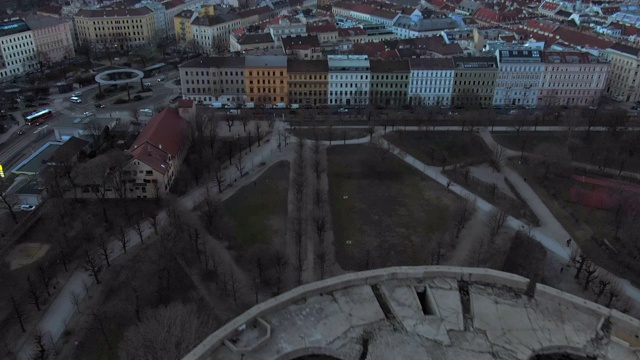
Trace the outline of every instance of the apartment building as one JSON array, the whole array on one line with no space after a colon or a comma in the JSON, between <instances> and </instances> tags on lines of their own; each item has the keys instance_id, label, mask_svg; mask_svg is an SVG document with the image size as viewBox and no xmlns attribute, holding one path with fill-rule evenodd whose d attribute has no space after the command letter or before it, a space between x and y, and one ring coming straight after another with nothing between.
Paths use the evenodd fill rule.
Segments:
<instances>
[{"instance_id":1,"label":"apartment building","mask_svg":"<svg viewBox=\"0 0 640 360\"><path fill-rule=\"evenodd\" d=\"M197 16L191 23L191 27L193 35L193 40L196 46L201 50L209 54L223 51L229 49L229 42L230 36L233 30L242 26L242 20L235 14L219 14L215 15L209 15Z\"/></svg>"},{"instance_id":2,"label":"apartment building","mask_svg":"<svg viewBox=\"0 0 640 360\"><path fill-rule=\"evenodd\" d=\"M541 81L544 70L544 65L542 61L542 51L529 48L520 48L516 49L498 49L496 52L496 58L498 62L499 70L494 92L493 106L520 106L535 107L540 93L540 89Z\"/></svg>"},{"instance_id":3,"label":"apartment building","mask_svg":"<svg viewBox=\"0 0 640 360\"><path fill-rule=\"evenodd\" d=\"M459 26L457 21L452 18L424 18L420 11L416 9L410 16L406 15L401 15L397 17L392 26L392 30L397 37L402 39L422 37L437 35L443 31L448 30L457 29Z\"/></svg>"},{"instance_id":4,"label":"apartment building","mask_svg":"<svg viewBox=\"0 0 640 360\"><path fill-rule=\"evenodd\" d=\"M33 33L25 22L21 19L14 18L0 22L0 78L4 78L18 75L25 71L32 70L37 68L37 52Z\"/></svg>"},{"instance_id":5,"label":"apartment building","mask_svg":"<svg viewBox=\"0 0 640 360\"><path fill-rule=\"evenodd\" d=\"M33 33L34 44L35 42L37 60L44 62L57 62L62 60L66 57L71 58L75 56L71 22L63 19L35 14L29 14L23 19Z\"/></svg>"},{"instance_id":6,"label":"apartment building","mask_svg":"<svg viewBox=\"0 0 640 360\"><path fill-rule=\"evenodd\" d=\"M580 106L596 106L606 84L607 75L610 65L592 54L581 52L543 52L544 72L538 104L546 106L551 105Z\"/></svg>"},{"instance_id":7,"label":"apartment building","mask_svg":"<svg viewBox=\"0 0 640 360\"><path fill-rule=\"evenodd\" d=\"M481 107L486 108L492 106L495 85L498 75L498 66L496 58L492 57L453 57L455 70L454 75L454 82L452 92L452 105L464 107Z\"/></svg>"},{"instance_id":8,"label":"apartment building","mask_svg":"<svg viewBox=\"0 0 640 360\"><path fill-rule=\"evenodd\" d=\"M400 13L394 11L378 8L372 5L362 3L354 3L342 1L338 1L332 5L332 12L337 16L343 16L347 18L355 19L376 24L381 24L387 26L391 26L400 15Z\"/></svg>"},{"instance_id":9,"label":"apartment building","mask_svg":"<svg viewBox=\"0 0 640 360\"><path fill-rule=\"evenodd\" d=\"M280 39L284 37L306 35L306 25L297 18L288 19L280 19L277 24L273 24L268 26L268 32L271 36L276 44L276 45L280 45Z\"/></svg>"},{"instance_id":10,"label":"apartment building","mask_svg":"<svg viewBox=\"0 0 640 360\"><path fill-rule=\"evenodd\" d=\"M409 60L370 60L370 70L371 74L370 87L371 105L379 105L397 107L407 104L408 100L408 94L410 71Z\"/></svg>"},{"instance_id":11,"label":"apartment building","mask_svg":"<svg viewBox=\"0 0 640 360\"><path fill-rule=\"evenodd\" d=\"M300 60L288 59L287 64L289 99L289 103L294 104L320 106L327 104L328 96L327 97L328 87L328 64L327 60Z\"/></svg>"},{"instance_id":12,"label":"apartment building","mask_svg":"<svg viewBox=\"0 0 640 360\"><path fill-rule=\"evenodd\" d=\"M262 104L289 103L288 94L287 56L245 56L245 84L247 101Z\"/></svg>"},{"instance_id":13,"label":"apartment building","mask_svg":"<svg viewBox=\"0 0 640 360\"><path fill-rule=\"evenodd\" d=\"M175 109L167 108L151 118L138 136L130 149L132 158L125 168L126 176L129 180L126 184L126 197L133 198L148 198L167 195L187 152L189 141L188 122L181 117Z\"/></svg>"},{"instance_id":14,"label":"apartment building","mask_svg":"<svg viewBox=\"0 0 640 360\"><path fill-rule=\"evenodd\" d=\"M328 105L368 105L370 97L370 78L371 74L369 57L365 55L329 55L327 58L328 62L329 86Z\"/></svg>"},{"instance_id":15,"label":"apartment building","mask_svg":"<svg viewBox=\"0 0 640 360\"><path fill-rule=\"evenodd\" d=\"M174 28L174 35L177 43L182 46L186 46L193 41L193 31L191 26L191 22L198 16L198 13L192 10L183 10L175 15L173 18Z\"/></svg>"},{"instance_id":16,"label":"apartment building","mask_svg":"<svg viewBox=\"0 0 640 360\"><path fill-rule=\"evenodd\" d=\"M79 10L73 18L78 36L79 43L88 43L98 47L115 47L121 50L152 43L156 40L156 21L154 12L145 6L140 8L126 9L85 9Z\"/></svg>"},{"instance_id":17,"label":"apartment building","mask_svg":"<svg viewBox=\"0 0 640 360\"><path fill-rule=\"evenodd\" d=\"M449 58L409 58L410 74L408 100L411 105L418 106L450 106L452 95L455 69L453 59Z\"/></svg>"},{"instance_id":18,"label":"apartment building","mask_svg":"<svg viewBox=\"0 0 640 360\"><path fill-rule=\"evenodd\" d=\"M635 102L640 100L640 49L619 43L617 43L607 50L611 64L610 72L606 89L606 94L612 98L619 101Z\"/></svg>"},{"instance_id":19,"label":"apartment building","mask_svg":"<svg viewBox=\"0 0 640 360\"><path fill-rule=\"evenodd\" d=\"M245 102L245 59L234 57L201 57L185 62L179 66L181 85L181 89L184 99L189 99L201 104L203 103L222 102L232 104L240 104Z\"/></svg>"},{"instance_id":20,"label":"apartment building","mask_svg":"<svg viewBox=\"0 0 640 360\"><path fill-rule=\"evenodd\" d=\"M304 60L315 60L323 58L322 48L316 35L306 35L304 36L298 36L282 37L281 40L284 54L297 59Z\"/></svg>"}]
</instances>

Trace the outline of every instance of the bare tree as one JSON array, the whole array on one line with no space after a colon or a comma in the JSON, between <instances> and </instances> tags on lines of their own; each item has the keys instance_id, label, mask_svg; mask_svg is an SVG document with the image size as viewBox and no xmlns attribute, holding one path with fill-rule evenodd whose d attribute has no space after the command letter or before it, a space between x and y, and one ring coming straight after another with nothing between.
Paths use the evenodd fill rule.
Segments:
<instances>
[{"instance_id":1,"label":"bare tree","mask_svg":"<svg viewBox=\"0 0 640 360\"><path fill-rule=\"evenodd\" d=\"M38 289L37 285L31 280L30 276L27 276L27 291L30 302L36 307L37 311L41 311L41 293L40 289Z\"/></svg>"},{"instance_id":2,"label":"bare tree","mask_svg":"<svg viewBox=\"0 0 640 360\"><path fill-rule=\"evenodd\" d=\"M274 254L274 258L275 288L276 286L275 293L280 294L282 290L283 282L283 277L289 265L286 257L283 253L278 250L276 250Z\"/></svg>"},{"instance_id":3,"label":"bare tree","mask_svg":"<svg viewBox=\"0 0 640 360\"><path fill-rule=\"evenodd\" d=\"M21 328L22 333L26 333L25 325L26 315L27 317L27 312L22 308L13 295L11 295L10 298L11 303L12 307L15 317L19 324Z\"/></svg>"},{"instance_id":4,"label":"bare tree","mask_svg":"<svg viewBox=\"0 0 640 360\"><path fill-rule=\"evenodd\" d=\"M225 184L226 180L220 163L218 163L215 169L214 176L218 188L219 194L220 192L221 194L224 189Z\"/></svg>"},{"instance_id":5,"label":"bare tree","mask_svg":"<svg viewBox=\"0 0 640 360\"><path fill-rule=\"evenodd\" d=\"M229 269L229 285L232 297L235 305L237 305L238 299L240 293L244 287L241 282L239 278L238 279L233 270L234 269Z\"/></svg>"},{"instance_id":6,"label":"bare tree","mask_svg":"<svg viewBox=\"0 0 640 360\"><path fill-rule=\"evenodd\" d=\"M571 258L573 263L576 265L576 273L574 277L574 279L579 279L580 276L586 264L589 263L589 259L585 256L582 254L577 251L579 250L572 250Z\"/></svg>"},{"instance_id":7,"label":"bare tree","mask_svg":"<svg viewBox=\"0 0 640 360\"><path fill-rule=\"evenodd\" d=\"M230 133L232 128L234 124L234 120L233 117L229 116L228 116L224 119L226 120L226 124L228 128L228 132Z\"/></svg>"},{"instance_id":8,"label":"bare tree","mask_svg":"<svg viewBox=\"0 0 640 360\"><path fill-rule=\"evenodd\" d=\"M125 230L121 225L117 234L117 239L120 243L123 250L124 254L127 254L127 249L130 242L130 240Z\"/></svg>"},{"instance_id":9,"label":"bare tree","mask_svg":"<svg viewBox=\"0 0 640 360\"><path fill-rule=\"evenodd\" d=\"M135 108L131 109L130 110L130 114L133 119L136 122L134 123L139 123L140 121L140 114L139 109Z\"/></svg>"},{"instance_id":10,"label":"bare tree","mask_svg":"<svg viewBox=\"0 0 640 360\"><path fill-rule=\"evenodd\" d=\"M498 171L500 171L502 164L503 161L506 155L506 148L499 144L496 144L492 146L492 161L495 167Z\"/></svg>"},{"instance_id":11,"label":"bare tree","mask_svg":"<svg viewBox=\"0 0 640 360\"><path fill-rule=\"evenodd\" d=\"M216 321L205 312L199 311L195 305L185 305L181 303L172 303L167 306L148 310L143 313L140 322L126 330L119 345L119 357L123 360L145 359L164 360L180 359L191 350L216 328Z\"/></svg>"},{"instance_id":12,"label":"bare tree","mask_svg":"<svg viewBox=\"0 0 640 360\"><path fill-rule=\"evenodd\" d=\"M135 224L134 223L134 228L139 237L141 245L142 244L144 244L144 238L143 233L142 224L141 220L137 220Z\"/></svg>"},{"instance_id":13,"label":"bare tree","mask_svg":"<svg viewBox=\"0 0 640 360\"><path fill-rule=\"evenodd\" d=\"M592 288L592 290L595 296L594 302L597 302L606 291L611 283L616 280L610 274L602 272Z\"/></svg>"},{"instance_id":14,"label":"bare tree","mask_svg":"<svg viewBox=\"0 0 640 360\"><path fill-rule=\"evenodd\" d=\"M47 296L51 296L50 289L52 279L47 273L45 269L42 265L38 265L38 273L40 281L47 294Z\"/></svg>"},{"instance_id":15,"label":"bare tree","mask_svg":"<svg viewBox=\"0 0 640 360\"><path fill-rule=\"evenodd\" d=\"M97 245L99 252L100 255L108 267L110 267L110 261L111 255L113 252L109 245L108 239L101 235L99 235L99 238L97 242Z\"/></svg>"},{"instance_id":16,"label":"bare tree","mask_svg":"<svg viewBox=\"0 0 640 360\"><path fill-rule=\"evenodd\" d=\"M241 116L240 119L241 122L243 127L243 131L246 135L247 131L247 128L246 130L248 123L249 125L249 119L247 117L243 116Z\"/></svg>"},{"instance_id":17,"label":"bare tree","mask_svg":"<svg viewBox=\"0 0 640 360\"><path fill-rule=\"evenodd\" d=\"M50 359L52 354L50 348L46 342L45 337L42 333L38 331L34 336L35 351L30 357L31 360L46 360Z\"/></svg>"},{"instance_id":18,"label":"bare tree","mask_svg":"<svg viewBox=\"0 0 640 360\"><path fill-rule=\"evenodd\" d=\"M324 239L324 235L327 231L328 221L326 213L323 211L317 211L313 219L314 221L314 226L318 240L319 240L320 244L322 244Z\"/></svg>"},{"instance_id":19,"label":"bare tree","mask_svg":"<svg viewBox=\"0 0 640 360\"><path fill-rule=\"evenodd\" d=\"M2 208L6 209L9 213L14 222L14 223L18 224L18 220L15 212L13 208L13 204L17 198L15 195L8 194L6 191L9 185L5 181L3 177L0 177L0 205L2 205Z\"/></svg>"},{"instance_id":20,"label":"bare tree","mask_svg":"<svg viewBox=\"0 0 640 360\"><path fill-rule=\"evenodd\" d=\"M85 250L84 267L85 271L90 271L95 279L97 284L101 284L101 281L99 279L98 274L101 270L101 266L98 258L93 254L86 249Z\"/></svg>"},{"instance_id":21,"label":"bare tree","mask_svg":"<svg viewBox=\"0 0 640 360\"><path fill-rule=\"evenodd\" d=\"M589 260L583 269L585 274L583 290L587 290L592 282L593 281L599 278L599 277L598 273L599 269L593 262Z\"/></svg>"},{"instance_id":22,"label":"bare tree","mask_svg":"<svg viewBox=\"0 0 640 360\"><path fill-rule=\"evenodd\" d=\"M258 147L262 146L261 145L261 141L264 136L264 132L262 128L261 122L258 120L254 122L254 129L258 144Z\"/></svg>"},{"instance_id":23,"label":"bare tree","mask_svg":"<svg viewBox=\"0 0 640 360\"><path fill-rule=\"evenodd\" d=\"M606 292L606 306L610 308L612 307L614 301L622 296L624 291L623 290L622 285L615 277L611 277L609 286ZM625 312L622 310L619 311Z\"/></svg>"},{"instance_id":24,"label":"bare tree","mask_svg":"<svg viewBox=\"0 0 640 360\"><path fill-rule=\"evenodd\" d=\"M324 279L327 271L328 264L328 255L326 250L323 245L324 244L320 244L315 254L316 260L318 266L320 278L321 280Z\"/></svg>"},{"instance_id":25,"label":"bare tree","mask_svg":"<svg viewBox=\"0 0 640 360\"><path fill-rule=\"evenodd\" d=\"M495 207L488 215L486 222L487 226L489 230L489 236L491 240L495 238L503 227L507 220L508 216L505 212Z\"/></svg>"},{"instance_id":26,"label":"bare tree","mask_svg":"<svg viewBox=\"0 0 640 360\"><path fill-rule=\"evenodd\" d=\"M387 142L386 142L382 139L378 137L375 137L371 143L374 147L374 149L380 158L380 160L384 161L388 158L391 153L391 148Z\"/></svg>"},{"instance_id":27,"label":"bare tree","mask_svg":"<svg viewBox=\"0 0 640 360\"><path fill-rule=\"evenodd\" d=\"M234 165L235 168L241 178L244 176L245 172L245 165L244 165L242 157L240 156L236 161Z\"/></svg>"}]
</instances>

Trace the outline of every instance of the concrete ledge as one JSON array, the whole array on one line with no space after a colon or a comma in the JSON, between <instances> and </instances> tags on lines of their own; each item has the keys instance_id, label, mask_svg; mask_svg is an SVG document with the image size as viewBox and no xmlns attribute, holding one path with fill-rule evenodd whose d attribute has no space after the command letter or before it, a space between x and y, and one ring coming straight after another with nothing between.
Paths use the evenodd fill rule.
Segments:
<instances>
[{"instance_id":1,"label":"concrete ledge","mask_svg":"<svg viewBox=\"0 0 640 360\"><path fill-rule=\"evenodd\" d=\"M210 335L194 349L182 359L186 360L207 359L210 354L221 346L225 340L234 335L238 328L253 321L258 318L285 308L291 304L303 299L357 285L371 285L391 280L403 280L412 279L417 281L442 277L492 285L497 287L506 286L518 290L525 290L529 280L521 276L489 269L441 266L422 266L420 267L394 267L347 274L300 286L255 306L226 324ZM538 283L535 297L598 316L605 317L610 315L611 311L605 307ZM616 317L615 324L635 333L640 333L640 326L638 320L632 321L621 314ZM294 357L282 357L282 359L289 359Z\"/></svg>"}]
</instances>

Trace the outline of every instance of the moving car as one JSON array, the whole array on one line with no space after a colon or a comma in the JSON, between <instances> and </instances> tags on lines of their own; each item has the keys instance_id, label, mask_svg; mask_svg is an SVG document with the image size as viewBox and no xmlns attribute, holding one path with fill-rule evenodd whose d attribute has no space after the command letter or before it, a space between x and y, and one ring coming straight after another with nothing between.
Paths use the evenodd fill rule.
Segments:
<instances>
[{"instance_id":1,"label":"moving car","mask_svg":"<svg viewBox=\"0 0 640 360\"><path fill-rule=\"evenodd\" d=\"M83 114L85 117L89 117L94 115L94 113L92 112L86 111L88 112L84 112Z\"/></svg>"},{"instance_id":2,"label":"moving car","mask_svg":"<svg viewBox=\"0 0 640 360\"><path fill-rule=\"evenodd\" d=\"M19 135L23 135L24 134L24 130L23 129L19 129L21 130L18 130L17 134Z\"/></svg>"},{"instance_id":3,"label":"moving car","mask_svg":"<svg viewBox=\"0 0 640 360\"><path fill-rule=\"evenodd\" d=\"M82 102L81 98L80 98L76 96L72 96L70 99L71 102L76 103L80 103Z\"/></svg>"},{"instance_id":4,"label":"moving car","mask_svg":"<svg viewBox=\"0 0 640 360\"><path fill-rule=\"evenodd\" d=\"M142 109L140 109L139 112L142 115L152 116L153 114L153 110L146 108Z\"/></svg>"},{"instance_id":5,"label":"moving car","mask_svg":"<svg viewBox=\"0 0 640 360\"><path fill-rule=\"evenodd\" d=\"M100 103L96 103L94 104L95 108L101 109L99 108L104 108L105 106L105 105Z\"/></svg>"},{"instance_id":6,"label":"moving car","mask_svg":"<svg viewBox=\"0 0 640 360\"><path fill-rule=\"evenodd\" d=\"M338 111L340 113L347 113L349 110L346 108L339 108Z\"/></svg>"},{"instance_id":7,"label":"moving car","mask_svg":"<svg viewBox=\"0 0 640 360\"><path fill-rule=\"evenodd\" d=\"M82 96L82 93L79 91L74 92L72 93L72 97L78 97Z\"/></svg>"},{"instance_id":8,"label":"moving car","mask_svg":"<svg viewBox=\"0 0 640 360\"><path fill-rule=\"evenodd\" d=\"M160 82L165 81L167 77L163 75L159 77L158 77L157 81Z\"/></svg>"},{"instance_id":9,"label":"moving car","mask_svg":"<svg viewBox=\"0 0 640 360\"><path fill-rule=\"evenodd\" d=\"M21 211L31 211L35 210L35 206L26 204L22 205L19 206L21 207L19 207Z\"/></svg>"}]
</instances>

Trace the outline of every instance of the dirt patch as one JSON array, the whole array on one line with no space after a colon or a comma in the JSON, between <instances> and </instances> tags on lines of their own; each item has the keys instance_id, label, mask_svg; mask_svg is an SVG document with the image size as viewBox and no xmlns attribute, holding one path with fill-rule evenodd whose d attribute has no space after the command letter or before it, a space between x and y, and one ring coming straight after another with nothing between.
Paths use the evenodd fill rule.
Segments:
<instances>
[{"instance_id":1,"label":"dirt patch","mask_svg":"<svg viewBox=\"0 0 640 360\"><path fill-rule=\"evenodd\" d=\"M422 175L399 159L391 156L382 161L373 148L367 145L348 145L328 149L328 165L329 194L336 251L336 259L343 269L356 270L379 267L424 264L428 256L426 249L429 237L446 230L450 222L449 213L453 207L462 203L461 199L450 193L442 186Z\"/></svg>"},{"instance_id":2,"label":"dirt patch","mask_svg":"<svg viewBox=\"0 0 640 360\"><path fill-rule=\"evenodd\" d=\"M10 263L10 270L15 270L22 267L35 262L44 256L47 252L50 246L45 244L35 243L24 243L18 245L9 255L6 260Z\"/></svg>"},{"instance_id":3,"label":"dirt patch","mask_svg":"<svg viewBox=\"0 0 640 360\"><path fill-rule=\"evenodd\" d=\"M422 162L429 165L438 166L457 164L472 164L484 162L489 158L491 153L482 139L473 132L444 132L422 131L396 131L385 135L386 139L410 155Z\"/></svg>"}]
</instances>

